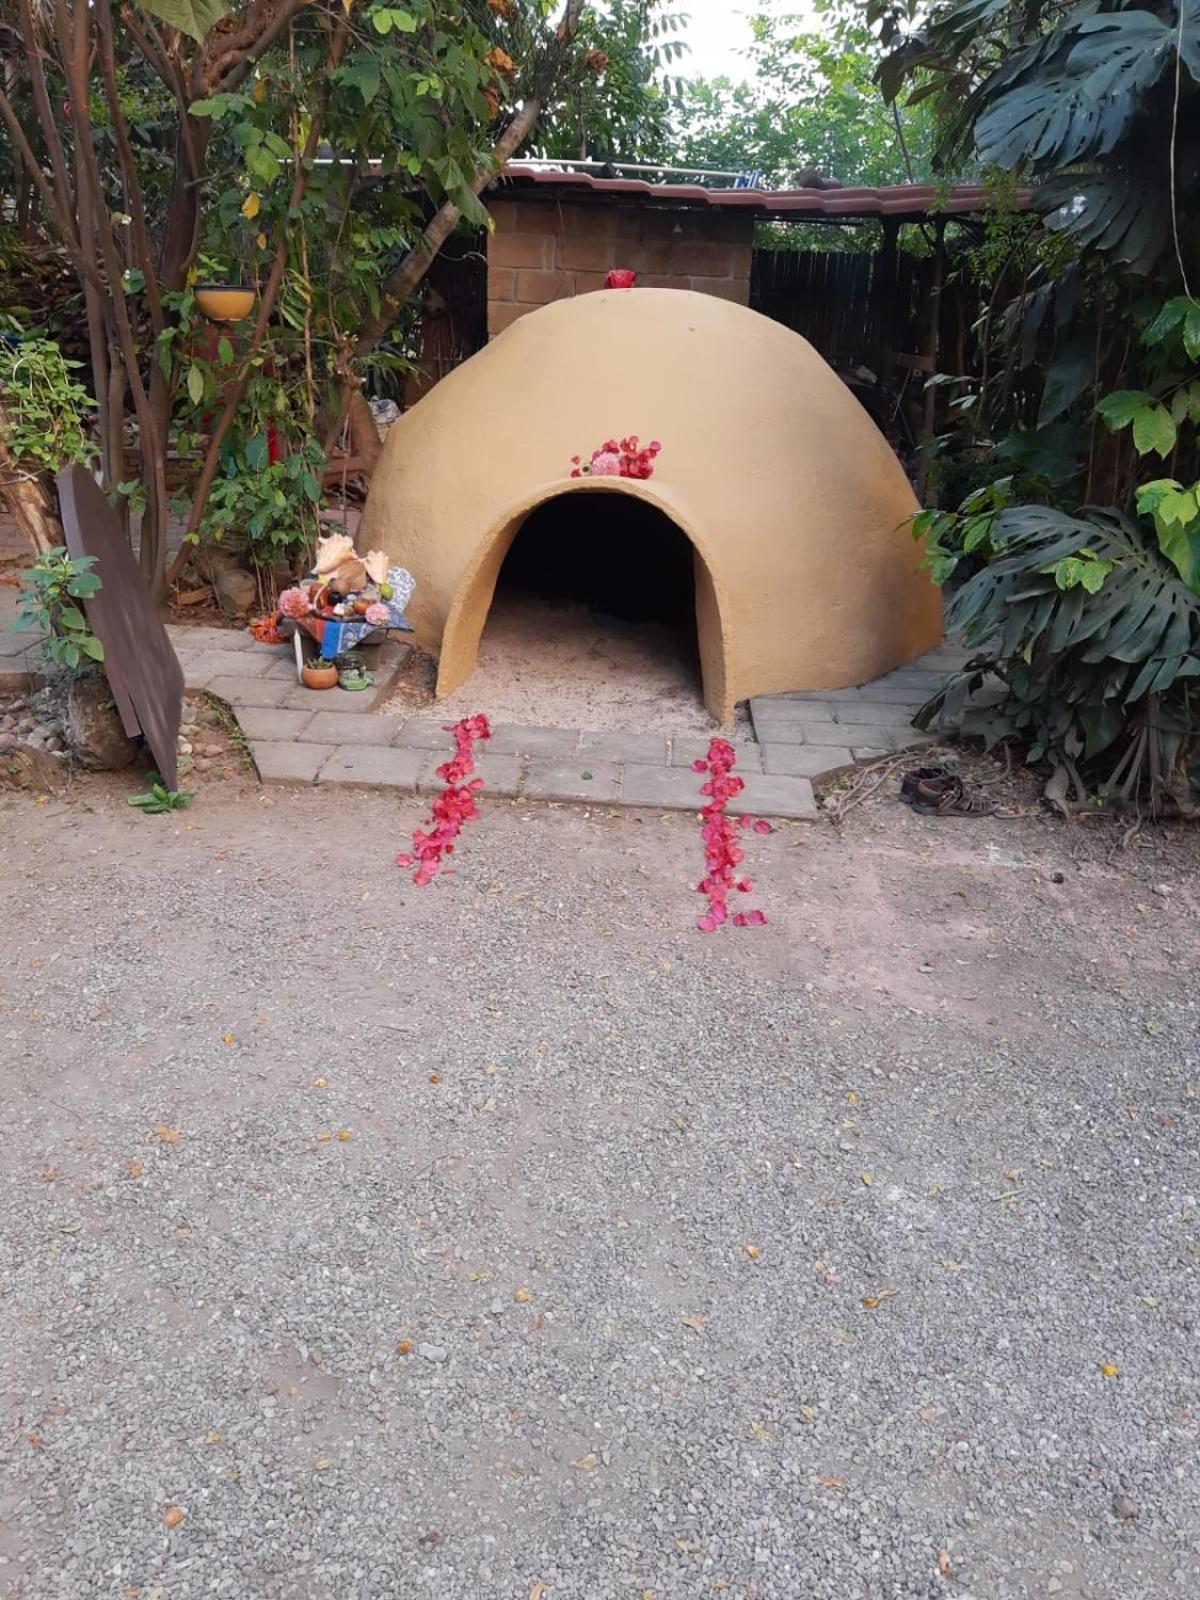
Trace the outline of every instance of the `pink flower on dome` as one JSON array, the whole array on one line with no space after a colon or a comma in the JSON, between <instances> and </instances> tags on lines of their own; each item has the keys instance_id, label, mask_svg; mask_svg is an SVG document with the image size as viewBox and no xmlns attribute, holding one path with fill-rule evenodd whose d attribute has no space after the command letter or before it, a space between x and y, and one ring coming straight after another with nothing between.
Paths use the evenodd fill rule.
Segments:
<instances>
[{"instance_id":1,"label":"pink flower on dome","mask_svg":"<svg viewBox=\"0 0 1200 1600\"><path fill-rule=\"evenodd\" d=\"M380 602L375 602L369 605L364 615L364 620L373 626L384 626L388 624L391 618L391 614L387 606Z\"/></svg>"},{"instance_id":2,"label":"pink flower on dome","mask_svg":"<svg viewBox=\"0 0 1200 1600\"><path fill-rule=\"evenodd\" d=\"M312 608L307 593L298 587L292 587L283 591L279 596L278 609L286 617L297 620L310 614Z\"/></svg>"},{"instance_id":3,"label":"pink flower on dome","mask_svg":"<svg viewBox=\"0 0 1200 1600\"><path fill-rule=\"evenodd\" d=\"M593 456L591 464L591 475L602 477L609 476L616 477L621 476L621 457L615 453L606 451L600 452Z\"/></svg>"}]
</instances>

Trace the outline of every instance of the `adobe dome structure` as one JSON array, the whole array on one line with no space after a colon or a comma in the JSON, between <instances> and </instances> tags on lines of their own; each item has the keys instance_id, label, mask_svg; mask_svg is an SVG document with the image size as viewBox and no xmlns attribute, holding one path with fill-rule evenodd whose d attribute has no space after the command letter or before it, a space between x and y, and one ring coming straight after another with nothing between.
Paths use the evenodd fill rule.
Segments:
<instances>
[{"instance_id":1,"label":"adobe dome structure","mask_svg":"<svg viewBox=\"0 0 1200 1600\"><path fill-rule=\"evenodd\" d=\"M941 596L920 567L922 553L905 522L918 507L902 468L882 435L835 373L798 334L740 305L696 292L650 288L592 292L529 313L448 376L389 431L359 531L363 548L381 547L417 579L409 614L419 643L439 657L437 694L449 695L470 676L504 558L527 517L556 496L615 492L649 502L681 529L693 547L695 610L705 705L716 720L727 723L737 702L755 694L859 685L918 656L941 639ZM662 443L649 480L570 476L572 455L587 459L606 440L632 434Z\"/></svg>"}]
</instances>

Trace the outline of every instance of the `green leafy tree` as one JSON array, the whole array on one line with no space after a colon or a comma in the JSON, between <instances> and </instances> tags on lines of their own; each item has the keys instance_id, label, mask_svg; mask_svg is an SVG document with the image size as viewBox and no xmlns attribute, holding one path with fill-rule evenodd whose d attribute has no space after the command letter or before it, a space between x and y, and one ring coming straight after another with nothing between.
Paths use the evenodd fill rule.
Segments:
<instances>
[{"instance_id":1,"label":"green leafy tree","mask_svg":"<svg viewBox=\"0 0 1200 1600\"><path fill-rule=\"evenodd\" d=\"M162 588L171 505L165 470L179 410L207 402L203 464L190 501L189 532L198 530L221 466L258 425L259 415L238 419L245 400L297 360L304 369L309 422L326 447L338 434L365 373L440 246L463 217L482 219L478 196L497 170L527 141L573 48L585 0L568 0L564 10L543 0L407 0L395 5L369 0L144 0L115 9L111 0L0 0L0 114L42 227L62 246L85 302L104 483L114 493L120 482L127 400L137 420L143 479L142 566L148 582ZM255 316L213 385L194 349L190 293L203 258L257 287ZM278 331L277 320L298 335L298 351Z\"/></svg>"},{"instance_id":2,"label":"green leafy tree","mask_svg":"<svg viewBox=\"0 0 1200 1600\"><path fill-rule=\"evenodd\" d=\"M678 75L687 60L687 16L658 0L610 0L604 10L590 10L582 20L573 62L557 83L554 99L539 123L536 140L537 154L559 159L595 159L630 162L653 162L673 159L672 97L685 87Z\"/></svg>"},{"instance_id":3,"label":"green leafy tree","mask_svg":"<svg viewBox=\"0 0 1200 1600\"><path fill-rule=\"evenodd\" d=\"M1033 206L1064 249L1035 260L1003 318L1011 369L1033 367L1050 326L1052 358L1043 371L1035 432L1079 417L1090 441L1083 499L1091 501L1100 438L1129 470L1109 472L1116 506L1030 504L995 507L973 548L984 560L953 597L947 617L979 650L979 658L925 712L995 738L1015 734L1054 767L1047 793L1061 809L1102 797L1195 814L1193 679L1200 676L1200 378L1200 310L1186 268L1196 258L1200 83L1200 14L1191 0L1133 9L1110 5L1067 11L1043 1L957 0L931 8L876 2L871 11L891 49L879 76L888 99L934 106L939 124L938 161L978 159L1031 186ZM935 562L965 556L978 521L978 500L944 523L920 517ZM989 672L1006 686L1001 703L979 711L965 697ZM1146 460L1169 463L1170 476L1144 477Z\"/></svg>"},{"instance_id":4,"label":"green leafy tree","mask_svg":"<svg viewBox=\"0 0 1200 1600\"><path fill-rule=\"evenodd\" d=\"M816 27L809 16L760 14L750 18L750 81L734 85L726 78L696 80L684 86L677 111L678 151L686 163L738 172L761 171L770 186L791 186L816 174L848 184L881 185L929 178L933 121L928 108L888 108L873 81L881 53L878 41L854 8L825 3L816 8Z\"/></svg>"}]
</instances>

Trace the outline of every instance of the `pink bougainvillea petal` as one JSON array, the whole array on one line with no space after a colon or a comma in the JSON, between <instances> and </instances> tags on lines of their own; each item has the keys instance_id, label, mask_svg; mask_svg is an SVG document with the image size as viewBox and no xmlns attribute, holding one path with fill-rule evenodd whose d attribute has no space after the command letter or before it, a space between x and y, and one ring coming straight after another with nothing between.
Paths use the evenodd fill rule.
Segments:
<instances>
[{"instance_id":1,"label":"pink bougainvillea petal","mask_svg":"<svg viewBox=\"0 0 1200 1600\"><path fill-rule=\"evenodd\" d=\"M738 928L765 923L765 916L760 910L730 914L727 903L730 892L750 893L754 885L749 877L736 878L735 870L744 858L744 852L737 843L737 827L748 828L753 820L747 815L739 817L736 824L727 814L727 806L744 788L743 780L732 772L737 757L733 747L727 740L713 738L706 759L692 763L693 772L710 774L700 791L706 802L701 811L701 838L704 845L707 873L697 888L709 900L709 911L696 922L700 931L711 932L727 921Z\"/></svg>"},{"instance_id":2,"label":"pink bougainvillea petal","mask_svg":"<svg viewBox=\"0 0 1200 1600\"><path fill-rule=\"evenodd\" d=\"M754 824L754 828L755 832L761 835L769 834L773 833L774 829L771 823L765 819L758 819Z\"/></svg>"},{"instance_id":3,"label":"pink bougainvillea petal","mask_svg":"<svg viewBox=\"0 0 1200 1600\"><path fill-rule=\"evenodd\" d=\"M413 851L396 856L396 864L407 869L417 863L413 876L414 885L428 885L443 867L443 858L453 854L457 837L463 825L479 816L475 797L484 786L482 778L470 777L474 770L473 745L492 736L487 716L477 714L445 727L454 737L455 755L435 770L446 787L433 801L430 819L425 828L413 829Z\"/></svg>"}]
</instances>

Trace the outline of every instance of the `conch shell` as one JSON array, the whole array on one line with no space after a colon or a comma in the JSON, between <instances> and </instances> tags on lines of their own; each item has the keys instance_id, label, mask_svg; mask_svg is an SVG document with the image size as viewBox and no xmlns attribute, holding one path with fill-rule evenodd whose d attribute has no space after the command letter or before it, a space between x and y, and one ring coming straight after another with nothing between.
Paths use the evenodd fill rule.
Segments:
<instances>
[{"instance_id":1,"label":"conch shell","mask_svg":"<svg viewBox=\"0 0 1200 1600\"><path fill-rule=\"evenodd\" d=\"M328 576L346 562L355 559L356 554L352 539L347 535L343 533L318 538L316 572L321 576Z\"/></svg>"},{"instance_id":2,"label":"conch shell","mask_svg":"<svg viewBox=\"0 0 1200 1600\"><path fill-rule=\"evenodd\" d=\"M379 550L373 550L368 552L361 558L371 581L377 585L387 582L388 560L386 552Z\"/></svg>"}]
</instances>

